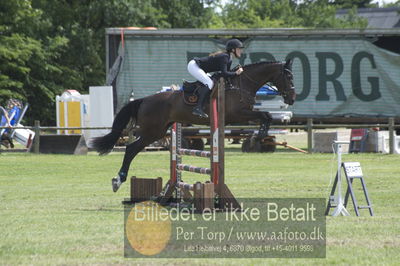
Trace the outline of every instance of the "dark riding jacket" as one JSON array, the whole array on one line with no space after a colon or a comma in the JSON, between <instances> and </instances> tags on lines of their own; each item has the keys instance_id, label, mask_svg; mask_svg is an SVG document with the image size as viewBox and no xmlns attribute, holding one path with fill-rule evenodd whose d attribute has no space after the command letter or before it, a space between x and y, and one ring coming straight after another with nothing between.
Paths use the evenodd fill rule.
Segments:
<instances>
[{"instance_id":1,"label":"dark riding jacket","mask_svg":"<svg viewBox=\"0 0 400 266\"><path fill-rule=\"evenodd\" d=\"M194 58L195 61L199 67L207 73L214 72L221 72L223 77L232 77L236 75L236 72L232 72L230 69L231 67L232 61L229 54L227 53L220 53L218 54L206 57L198 58Z\"/></svg>"}]
</instances>

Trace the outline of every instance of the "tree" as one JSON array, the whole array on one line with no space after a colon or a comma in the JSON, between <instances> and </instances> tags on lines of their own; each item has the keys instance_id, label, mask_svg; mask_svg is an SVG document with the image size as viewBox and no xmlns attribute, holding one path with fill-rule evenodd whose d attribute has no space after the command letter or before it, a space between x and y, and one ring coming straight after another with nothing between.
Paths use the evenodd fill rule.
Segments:
<instances>
[{"instance_id":1,"label":"tree","mask_svg":"<svg viewBox=\"0 0 400 266\"><path fill-rule=\"evenodd\" d=\"M285 28L289 27L296 28L302 27L309 28L349 28L353 27L364 28L368 25L365 19L357 16L354 8L347 17L341 18L336 18L336 10L338 5L333 4L328 0L305 0L298 3L294 0L231 0L224 6L220 15L225 28L273 28L280 27Z\"/></svg>"},{"instance_id":2,"label":"tree","mask_svg":"<svg viewBox=\"0 0 400 266\"><path fill-rule=\"evenodd\" d=\"M367 24L368 24L366 19L361 17L356 16L356 11L355 7L351 10L348 15L342 18L336 17L337 6L333 5L330 5L328 0L304 0L298 7L297 11L297 15L301 18L302 22L299 24L305 27L312 28L366 28Z\"/></svg>"},{"instance_id":3,"label":"tree","mask_svg":"<svg viewBox=\"0 0 400 266\"><path fill-rule=\"evenodd\" d=\"M20 99L25 102L29 102L31 106L30 113L31 118L36 117L46 122L53 121L53 115L52 110L55 95L60 93L63 84L68 84L70 78L63 75L69 71L57 62L58 58L68 44L67 39L58 36L53 38L47 37L40 39L36 38L48 25L42 17L42 11L32 8L30 1L24 0L16 0L3 2L0 9L0 27L1 31L0 40L0 104L4 105L8 98L14 98ZM28 123L32 123L32 119L28 119Z\"/></svg>"},{"instance_id":4,"label":"tree","mask_svg":"<svg viewBox=\"0 0 400 266\"><path fill-rule=\"evenodd\" d=\"M214 1L207 1L207 3L202 1L184 0L171 0L167 1L163 0L157 0L155 4L157 10L161 11L163 15L163 23L166 27L171 28L206 28L209 26L209 22L212 17L213 11L212 6Z\"/></svg>"}]
</instances>

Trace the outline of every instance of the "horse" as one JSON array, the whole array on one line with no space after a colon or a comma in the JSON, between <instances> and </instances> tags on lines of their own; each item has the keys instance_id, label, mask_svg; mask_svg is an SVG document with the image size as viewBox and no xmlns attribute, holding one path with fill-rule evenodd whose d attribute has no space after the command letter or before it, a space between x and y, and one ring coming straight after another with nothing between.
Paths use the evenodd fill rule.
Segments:
<instances>
[{"instance_id":1,"label":"horse","mask_svg":"<svg viewBox=\"0 0 400 266\"><path fill-rule=\"evenodd\" d=\"M159 93L132 101L122 107L114 119L111 132L103 136L92 139L92 146L101 155L109 153L117 142L123 130L133 118L135 129L135 140L126 147L122 165L116 177L112 179L112 186L114 193L118 190L122 183L126 181L130 165L135 156L148 145L164 137L172 124L176 122L187 124L209 125L209 119L196 116L192 114L192 106L185 103L182 90ZM267 134L273 117L268 113L252 110L256 93L263 85L269 82L276 86L278 94L282 96L286 104L293 105L296 97L295 88L293 84L292 59L285 62L276 61L272 62L259 62L243 66L243 72L239 75L230 78L230 85L231 89L225 90L225 124L237 123L242 124L251 121L260 121L260 129L257 137L262 140ZM209 101L205 106L206 112L209 116Z\"/></svg>"}]
</instances>

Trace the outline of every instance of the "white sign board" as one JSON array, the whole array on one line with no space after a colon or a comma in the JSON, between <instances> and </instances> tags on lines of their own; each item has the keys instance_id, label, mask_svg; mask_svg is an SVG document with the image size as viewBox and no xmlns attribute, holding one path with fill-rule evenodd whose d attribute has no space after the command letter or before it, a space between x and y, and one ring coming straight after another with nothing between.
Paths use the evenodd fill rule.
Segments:
<instances>
[{"instance_id":1,"label":"white sign board","mask_svg":"<svg viewBox=\"0 0 400 266\"><path fill-rule=\"evenodd\" d=\"M354 177L362 177L363 175L360 163L358 162L346 162L344 163L343 164L344 169L346 173L346 174L349 178Z\"/></svg>"},{"instance_id":2,"label":"white sign board","mask_svg":"<svg viewBox=\"0 0 400 266\"><path fill-rule=\"evenodd\" d=\"M113 98L113 91L112 86L90 86L89 89L90 104L89 108L90 112L90 127L111 127L113 122L114 117ZM90 130L90 138L101 136L108 134L110 130L103 129L101 130ZM90 141L87 141L89 148L90 146Z\"/></svg>"}]
</instances>

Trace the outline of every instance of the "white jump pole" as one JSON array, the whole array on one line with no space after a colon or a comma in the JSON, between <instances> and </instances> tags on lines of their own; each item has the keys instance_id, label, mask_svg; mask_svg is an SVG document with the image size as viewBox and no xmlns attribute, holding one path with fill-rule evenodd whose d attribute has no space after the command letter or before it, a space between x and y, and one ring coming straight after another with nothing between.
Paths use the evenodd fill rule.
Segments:
<instances>
[{"instance_id":1,"label":"white jump pole","mask_svg":"<svg viewBox=\"0 0 400 266\"><path fill-rule=\"evenodd\" d=\"M336 145L337 159L337 184L338 190L337 201L337 205L332 214L332 216L338 216L341 214L344 216L348 216L350 215L348 211L346 209L344 205L344 201L342 195L342 185L341 178L342 150L342 145L345 144L350 144L350 142L348 141L334 141L335 147Z\"/></svg>"}]
</instances>

